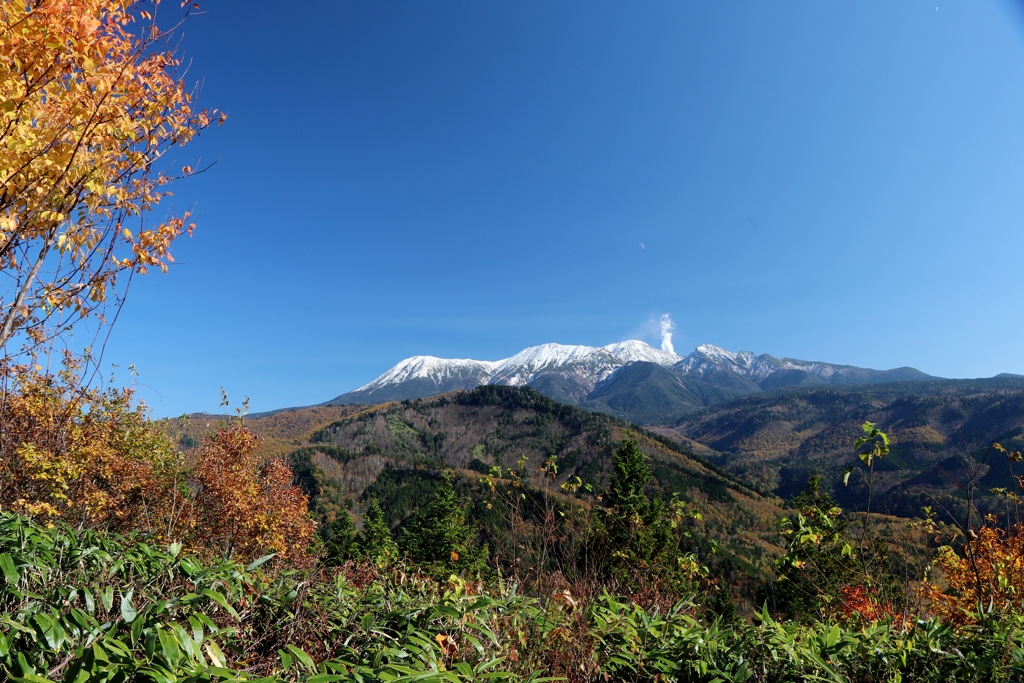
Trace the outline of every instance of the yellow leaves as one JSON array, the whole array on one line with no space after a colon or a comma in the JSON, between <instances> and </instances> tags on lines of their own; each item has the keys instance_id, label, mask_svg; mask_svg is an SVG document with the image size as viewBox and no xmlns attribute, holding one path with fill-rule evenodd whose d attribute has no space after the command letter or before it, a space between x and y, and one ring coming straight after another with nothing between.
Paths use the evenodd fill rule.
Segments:
<instances>
[{"instance_id":1,"label":"yellow leaves","mask_svg":"<svg viewBox=\"0 0 1024 683\"><path fill-rule=\"evenodd\" d=\"M0 141L0 228L4 238L15 237L9 251L23 255L17 262L8 259L1 265L12 280L23 280L33 261L23 256L51 244L65 255L57 272L44 270L51 284L104 280L108 271L138 266L139 273L153 267L165 270L170 261L169 244L185 230L183 223L140 251L110 249L118 246L122 220L149 212L168 193L163 189L174 177L157 170L155 163L171 148L187 142L219 113L196 110L176 71L182 60L163 47L172 43L126 30L133 11L144 20L153 21L152 13L120 0L38 0L31 3L5 3L0 19L0 122L4 123ZM42 294L42 284L24 297L28 308L76 299L72 292ZM110 286L93 288L93 303L99 307L110 293ZM42 319L31 312L20 324L29 328ZM0 317L9 303L0 299ZM111 257L92 259L97 250ZM75 231L69 224L69 216L75 216ZM195 172L186 166L185 176Z\"/></svg>"},{"instance_id":2,"label":"yellow leaves","mask_svg":"<svg viewBox=\"0 0 1024 683\"><path fill-rule=\"evenodd\" d=\"M926 581L920 592L932 601L932 609L955 623L971 623L981 617L980 611L993 610L1018 614L1024 613L1024 525L1015 525L1006 530L986 524L962 545L959 553L949 546L940 547L934 566L942 570L948 583L948 591Z\"/></svg>"},{"instance_id":3,"label":"yellow leaves","mask_svg":"<svg viewBox=\"0 0 1024 683\"><path fill-rule=\"evenodd\" d=\"M102 393L81 387L77 379L78 363L68 359L58 375L46 374L39 365L25 366L0 363L0 378L6 399L0 403L0 450L5 453L4 466L0 471L0 505L31 515L65 518L69 523L80 525L139 528L145 524L145 516L136 505L137 492L145 491L147 502L160 507L163 495L151 474L173 460L175 454L165 439L145 419L144 413L131 407L131 393L115 392Z\"/></svg>"},{"instance_id":4,"label":"yellow leaves","mask_svg":"<svg viewBox=\"0 0 1024 683\"><path fill-rule=\"evenodd\" d=\"M459 649L457 644L453 638L447 634L439 633L435 636L435 640L438 644L444 657L453 657L458 654Z\"/></svg>"}]
</instances>

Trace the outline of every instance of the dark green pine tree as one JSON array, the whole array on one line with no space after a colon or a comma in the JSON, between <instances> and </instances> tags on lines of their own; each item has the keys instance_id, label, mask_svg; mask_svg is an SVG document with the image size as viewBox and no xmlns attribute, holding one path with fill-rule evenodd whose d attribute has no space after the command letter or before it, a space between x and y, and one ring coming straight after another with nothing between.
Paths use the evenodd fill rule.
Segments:
<instances>
[{"instance_id":1,"label":"dark green pine tree","mask_svg":"<svg viewBox=\"0 0 1024 683\"><path fill-rule=\"evenodd\" d=\"M424 565L433 565L446 571L477 572L484 567L485 549L474 547L473 541L477 530L467 522L466 512L454 488L450 475L445 474L435 496L424 513L418 513L401 537L401 548L414 562Z\"/></svg>"},{"instance_id":2,"label":"dark green pine tree","mask_svg":"<svg viewBox=\"0 0 1024 683\"><path fill-rule=\"evenodd\" d=\"M612 459L613 468L605 498L608 506L614 511L616 516L627 518L642 517L649 513L650 503L644 491L651 475L645 456L639 449L635 440L626 438L613 454Z\"/></svg>"},{"instance_id":3,"label":"dark green pine tree","mask_svg":"<svg viewBox=\"0 0 1024 683\"><path fill-rule=\"evenodd\" d=\"M384 518L383 513L377 501L373 498L364 518L364 527L358 541L358 549L361 554L370 558L379 566L383 567L397 559L399 554L398 547Z\"/></svg>"},{"instance_id":4,"label":"dark green pine tree","mask_svg":"<svg viewBox=\"0 0 1024 683\"><path fill-rule=\"evenodd\" d=\"M678 569L676 560L677 550L670 524L665 518L665 509L660 498L652 501L644 491L652 476L646 458L634 439L626 438L612 456L612 471L605 497L606 507L599 524L603 529L604 554L609 558L607 570L623 579L636 577L638 573L674 574Z\"/></svg>"},{"instance_id":5,"label":"dark green pine tree","mask_svg":"<svg viewBox=\"0 0 1024 683\"><path fill-rule=\"evenodd\" d=\"M324 542L324 548L328 563L336 565L355 558L358 554L358 533L348 510L340 510L333 521L321 528L320 535Z\"/></svg>"}]
</instances>

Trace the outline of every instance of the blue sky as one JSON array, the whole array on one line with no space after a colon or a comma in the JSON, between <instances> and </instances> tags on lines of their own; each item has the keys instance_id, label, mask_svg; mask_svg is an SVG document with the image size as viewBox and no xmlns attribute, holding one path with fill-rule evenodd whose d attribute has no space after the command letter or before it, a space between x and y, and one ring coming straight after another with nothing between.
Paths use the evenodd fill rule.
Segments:
<instances>
[{"instance_id":1,"label":"blue sky","mask_svg":"<svg viewBox=\"0 0 1024 683\"><path fill-rule=\"evenodd\" d=\"M496 360L543 341L600 345L639 335L657 341L653 320L668 312L676 322L675 350L684 354L705 341L731 349L881 368L910 365L939 376L965 377L1024 371L1021 261L1024 230L1024 15L1010 2L561 2L281 2L208 0L185 28L183 48L191 63L188 78L203 80L202 103L229 111L229 120L177 154L181 163L219 160L209 172L176 186L173 208L197 207L198 230L177 244L173 271L136 279L103 361L138 367L140 395L159 416L216 409L222 385L235 403L248 394L254 411L321 402L365 383L404 357L419 354Z\"/></svg>"}]
</instances>

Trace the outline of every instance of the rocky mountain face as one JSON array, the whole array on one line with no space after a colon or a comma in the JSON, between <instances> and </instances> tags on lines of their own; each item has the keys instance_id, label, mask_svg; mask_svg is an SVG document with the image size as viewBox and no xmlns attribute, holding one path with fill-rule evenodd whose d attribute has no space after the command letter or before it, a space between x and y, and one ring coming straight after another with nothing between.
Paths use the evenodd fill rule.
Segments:
<instances>
[{"instance_id":1,"label":"rocky mountain face","mask_svg":"<svg viewBox=\"0 0 1024 683\"><path fill-rule=\"evenodd\" d=\"M732 351L705 344L683 358L634 339L601 347L547 344L528 348L499 362L417 356L404 360L368 384L329 401L325 405L367 404L421 398L455 390L462 390L484 385L529 386L554 400L619 416L640 423L662 422L739 396L782 388L850 384L864 384L932 379L926 374L909 367L886 371Z\"/></svg>"}]
</instances>

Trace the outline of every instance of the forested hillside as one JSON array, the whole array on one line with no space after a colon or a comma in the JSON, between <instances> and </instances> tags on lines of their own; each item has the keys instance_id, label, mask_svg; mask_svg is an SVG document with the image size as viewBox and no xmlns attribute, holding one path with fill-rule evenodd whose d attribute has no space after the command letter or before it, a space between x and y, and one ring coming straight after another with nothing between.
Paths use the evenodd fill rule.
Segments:
<instances>
[{"instance_id":1,"label":"forested hillside","mask_svg":"<svg viewBox=\"0 0 1024 683\"><path fill-rule=\"evenodd\" d=\"M879 464L874 481L879 508L901 515L919 515L923 505L939 503L955 508L965 503L966 465L982 491L1009 485L1006 455L988 450L995 441L1011 451L1024 447L1024 380L1009 377L980 380L947 381L818 388L753 395L730 401L656 429L659 433L700 443L715 453L707 457L735 475L769 489L784 498L791 498L805 487L810 474L817 473L841 503L854 509L865 500L863 481L854 476L846 487L841 481L845 469L858 463L848 444L858 435L860 423L870 420L886 431L892 440L891 454ZM992 513L1002 504L992 502Z\"/></svg>"},{"instance_id":2,"label":"forested hillside","mask_svg":"<svg viewBox=\"0 0 1024 683\"><path fill-rule=\"evenodd\" d=\"M753 574L766 568L781 551L777 520L781 511L777 501L673 442L614 418L557 403L528 388L486 386L427 399L382 404L326 425L310 435L308 443L291 454L293 466L322 520L329 520L348 507L361 518L372 500L378 501L390 526L399 527L434 494L444 470L457 470L461 488L471 499L471 514L493 545L504 532L507 522L492 513L495 499L485 482L493 472L497 480L508 481L510 469L522 485L564 501L568 485L576 484L583 504L591 506L600 498L582 495L588 486L595 493L607 485L614 450L631 433L650 462L652 477L647 492L668 504L674 497L700 511L699 534L719 544L722 551ZM263 428L258 419L253 429Z\"/></svg>"}]
</instances>

